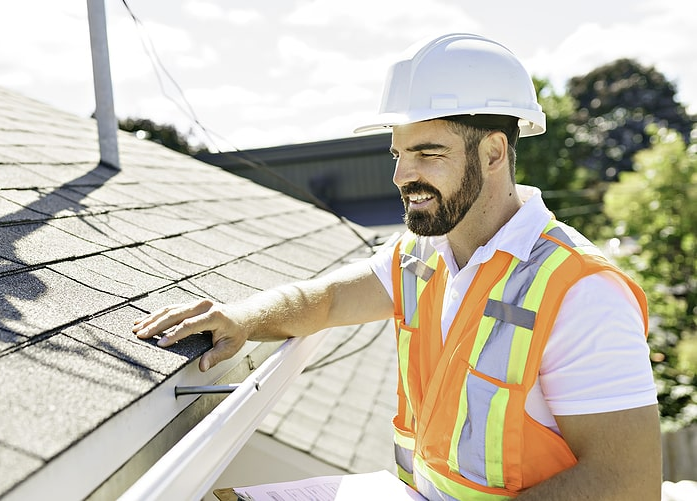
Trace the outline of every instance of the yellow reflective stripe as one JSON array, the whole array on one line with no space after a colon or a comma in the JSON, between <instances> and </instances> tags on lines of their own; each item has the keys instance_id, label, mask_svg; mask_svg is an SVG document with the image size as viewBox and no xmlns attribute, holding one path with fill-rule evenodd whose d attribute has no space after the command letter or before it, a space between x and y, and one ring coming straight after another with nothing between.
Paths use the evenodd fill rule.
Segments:
<instances>
[{"instance_id":1,"label":"yellow reflective stripe","mask_svg":"<svg viewBox=\"0 0 697 501\"><path fill-rule=\"evenodd\" d=\"M507 382L514 384L518 384L522 383L524 373L530 348L530 344L533 331L524 327L516 326L512 340L508 366L507 371Z\"/></svg>"},{"instance_id":2,"label":"yellow reflective stripe","mask_svg":"<svg viewBox=\"0 0 697 501\"><path fill-rule=\"evenodd\" d=\"M505 487L503 468L503 444L505 415L510 393L507 388L499 388L491 399L489 412L487 418L487 430L485 438L486 474L488 485L494 487Z\"/></svg>"},{"instance_id":3,"label":"yellow reflective stripe","mask_svg":"<svg viewBox=\"0 0 697 501\"><path fill-rule=\"evenodd\" d=\"M480 355L496 320L494 317L482 316L469 360L470 366L476 367ZM505 286L514 270L519 262L519 259L513 259L508 268L505 274L497 284L492 289L490 293L489 298L500 300L502 299Z\"/></svg>"},{"instance_id":4,"label":"yellow reflective stripe","mask_svg":"<svg viewBox=\"0 0 697 501\"><path fill-rule=\"evenodd\" d=\"M558 247L544 262L539 268L524 299L522 307L528 310L538 312L543 298L546 287L552 274L572 253L563 247ZM530 348L530 341L532 337L532 331L523 327L517 326L514 333L507 372L507 382L517 384L522 382L525 367Z\"/></svg>"},{"instance_id":5,"label":"yellow reflective stripe","mask_svg":"<svg viewBox=\"0 0 697 501\"><path fill-rule=\"evenodd\" d=\"M417 282L417 304L420 297L423 291L428 283L428 281L424 280L417 276L416 284ZM426 264L430 267L435 270L438 260L438 255L435 250L428 258L424 260ZM413 317L414 321L410 324L414 326L414 327L418 327L419 323L419 308L417 307Z\"/></svg>"},{"instance_id":6,"label":"yellow reflective stripe","mask_svg":"<svg viewBox=\"0 0 697 501\"><path fill-rule=\"evenodd\" d=\"M409 354L409 344L411 337L411 331L400 329L398 340L398 365L403 388L408 407L411 405L407 376L408 372ZM405 290L405 283L403 279L404 269L400 274L400 287L402 291L402 308L405 309L406 298L410 297L415 291L409 291ZM406 241L405 240L401 253L408 254L413 250L416 244L416 237ZM411 320L414 324L418 326L418 306L415 311L414 316Z\"/></svg>"},{"instance_id":7,"label":"yellow reflective stripe","mask_svg":"<svg viewBox=\"0 0 697 501\"><path fill-rule=\"evenodd\" d=\"M467 380L469 376L469 368L465 375L463 383L460 392L458 406L458 412L451 437L451 441L449 450L449 454L447 462L450 468L454 471L460 471L458 455L458 447L464 424L468 414L467 389Z\"/></svg>"},{"instance_id":8,"label":"yellow reflective stripe","mask_svg":"<svg viewBox=\"0 0 697 501\"><path fill-rule=\"evenodd\" d=\"M403 252L404 254L408 254L412 251L416 244L416 237L414 237L409 240L406 241L406 244L403 248Z\"/></svg>"},{"instance_id":9,"label":"yellow reflective stripe","mask_svg":"<svg viewBox=\"0 0 697 501\"><path fill-rule=\"evenodd\" d=\"M408 473L407 471L397 464L397 474L399 479L406 483L413 488L416 489L416 487L414 481L413 474Z\"/></svg>"},{"instance_id":10,"label":"yellow reflective stripe","mask_svg":"<svg viewBox=\"0 0 697 501\"><path fill-rule=\"evenodd\" d=\"M395 429L394 438L394 442L399 446L406 449L414 450L415 446L415 441L414 437L406 436Z\"/></svg>"},{"instance_id":11,"label":"yellow reflective stripe","mask_svg":"<svg viewBox=\"0 0 697 501\"><path fill-rule=\"evenodd\" d=\"M468 409L466 394L467 394L467 383L468 371L465 377L460 394L458 410L452 433L448 459L448 465L455 471L460 471L458 455L458 448L465 421L467 417ZM496 321L496 317L482 316L478 328L469 361L470 367L475 367L483 348L486 343ZM513 259L503 277L495 284L488 297L501 300L507 282L519 261L518 259Z\"/></svg>"},{"instance_id":12,"label":"yellow reflective stripe","mask_svg":"<svg viewBox=\"0 0 697 501\"><path fill-rule=\"evenodd\" d=\"M414 456L414 467L424 479L441 491L457 499L469 501L502 501L510 499L512 496L486 493L466 486L458 483L438 473L427 466L425 462L419 455Z\"/></svg>"},{"instance_id":13,"label":"yellow reflective stripe","mask_svg":"<svg viewBox=\"0 0 697 501\"><path fill-rule=\"evenodd\" d=\"M543 233L546 233L555 228L558 226L555 220L553 219L551 219L544 228Z\"/></svg>"},{"instance_id":14,"label":"yellow reflective stripe","mask_svg":"<svg viewBox=\"0 0 697 501\"><path fill-rule=\"evenodd\" d=\"M435 251L429 257L426 261L426 262L431 268L435 269L437 265L438 259L438 255L437 251L433 250Z\"/></svg>"},{"instance_id":15,"label":"yellow reflective stripe","mask_svg":"<svg viewBox=\"0 0 697 501\"><path fill-rule=\"evenodd\" d=\"M540 267L534 278L526 295L523 305L524 308L537 312L541 304L542 300L548 281L552 274L572 253L563 247L558 247L544 262Z\"/></svg>"},{"instance_id":16,"label":"yellow reflective stripe","mask_svg":"<svg viewBox=\"0 0 697 501\"><path fill-rule=\"evenodd\" d=\"M398 358L399 362L398 365L402 381L402 385L407 403L408 406L411 407L411 401L407 375L408 375L409 355L409 346L412 332L401 328L400 330L398 340Z\"/></svg>"}]
</instances>

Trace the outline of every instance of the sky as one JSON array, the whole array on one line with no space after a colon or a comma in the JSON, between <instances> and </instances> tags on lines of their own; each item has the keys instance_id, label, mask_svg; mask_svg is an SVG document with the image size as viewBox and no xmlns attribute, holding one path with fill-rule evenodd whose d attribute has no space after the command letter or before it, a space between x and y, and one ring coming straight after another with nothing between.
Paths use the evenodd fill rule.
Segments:
<instances>
[{"instance_id":1,"label":"sky","mask_svg":"<svg viewBox=\"0 0 697 501\"><path fill-rule=\"evenodd\" d=\"M570 77L583 75L604 64L626 57L662 72L678 91L677 98L692 113L697 113L697 3L693 0L588 0L573 3L557 0L521 1L411 0L125 0L140 23L134 22L122 0L105 0L113 92L117 118L144 118L174 126L217 151L240 150L350 137L354 128L377 112L387 67L413 42L451 32L471 32L489 37L507 46L534 76L549 79L560 93ZM95 106L86 0L31 0L2 3L0 19L0 85L74 114L88 118Z\"/></svg>"}]
</instances>

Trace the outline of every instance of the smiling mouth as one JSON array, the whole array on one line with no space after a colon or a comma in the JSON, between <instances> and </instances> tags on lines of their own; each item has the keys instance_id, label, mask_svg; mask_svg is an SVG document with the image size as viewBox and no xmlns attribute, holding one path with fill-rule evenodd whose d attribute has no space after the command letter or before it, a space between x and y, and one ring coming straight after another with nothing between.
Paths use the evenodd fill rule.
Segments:
<instances>
[{"instance_id":1,"label":"smiling mouth","mask_svg":"<svg viewBox=\"0 0 697 501\"><path fill-rule=\"evenodd\" d=\"M417 208L424 205L428 202L434 198L434 196L429 194L425 194L415 194L405 195L403 198L409 203L409 207Z\"/></svg>"}]
</instances>

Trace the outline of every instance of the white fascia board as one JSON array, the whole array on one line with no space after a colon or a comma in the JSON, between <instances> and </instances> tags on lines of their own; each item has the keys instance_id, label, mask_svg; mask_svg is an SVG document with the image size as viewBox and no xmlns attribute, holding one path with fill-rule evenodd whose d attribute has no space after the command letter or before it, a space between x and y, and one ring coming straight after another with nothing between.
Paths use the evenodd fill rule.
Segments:
<instances>
[{"instance_id":1,"label":"white fascia board","mask_svg":"<svg viewBox=\"0 0 697 501\"><path fill-rule=\"evenodd\" d=\"M128 490L120 497L118 501L163 500L181 499L186 500L200 500L211 488L217 479L250 437L287 388L307 364L316 351L327 331L307 337L289 339L191 431L185 436Z\"/></svg>"},{"instance_id":2,"label":"white fascia board","mask_svg":"<svg viewBox=\"0 0 697 501\"><path fill-rule=\"evenodd\" d=\"M196 395L175 397L175 386L212 385L239 364L246 363L245 358L260 343L248 342L234 357L204 373L199 372L197 363L190 363L150 392L105 422L87 436L67 449L7 494L2 501L24 501L28 499L43 499L49 491L52 501L72 501L85 498L105 481L196 399Z\"/></svg>"}]
</instances>

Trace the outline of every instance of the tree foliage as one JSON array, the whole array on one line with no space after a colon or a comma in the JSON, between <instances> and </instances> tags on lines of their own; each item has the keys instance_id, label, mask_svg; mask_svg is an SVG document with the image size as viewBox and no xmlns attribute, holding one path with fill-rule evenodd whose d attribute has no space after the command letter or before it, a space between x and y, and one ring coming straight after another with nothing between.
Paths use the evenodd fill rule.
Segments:
<instances>
[{"instance_id":1,"label":"tree foliage","mask_svg":"<svg viewBox=\"0 0 697 501\"><path fill-rule=\"evenodd\" d=\"M681 426L697 421L697 316L697 145L686 146L681 133L652 126L647 133L653 147L637 154L633 172L622 172L618 182L611 185L605 197L605 211L613 222L617 238L636 237L638 252L622 259L625 269L631 269L647 294L652 315L654 320L649 339L652 352L651 356L657 381L661 412L664 422Z\"/></svg>"},{"instance_id":2,"label":"tree foliage","mask_svg":"<svg viewBox=\"0 0 697 501\"><path fill-rule=\"evenodd\" d=\"M137 137L155 142L178 152L192 156L198 153L207 149L199 144L194 144L191 139L192 135L184 135L177 130L175 126L167 124L158 124L149 119L135 118L127 118L123 120L119 120L119 128L124 131L133 132Z\"/></svg>"},{"instance_id":3,"label":"tree foliage","mask_svg":"<svg viewBox=\"0 0 697 501\"><path fill-rule=\"evenodd\" d=\"M575 111L571 117L571 132L575 146L575 157L578 163L599 174L601 178L615 180L619 172L632 170L632 158L636 152L649 147L650 139L646 132L647 126L651 124L676 130L687 143L692 126L693 119L688 116L684 107L675 101L676 88L659 72L652 67L647 68L630 59L620 59L596 69L585 75L572 78L568 83L569 95L577 102Z\"/></svg>"},{"instance_id":4,"label":"tree foliage","mask_svg":"<svg viewBox=\"0 0 697 501\"><path fill-rule=\"evenodd\" d=\"M600 182L596 173L582 166L577 160L573 137L569 126L571 119L575 112L575 104L568 94L557 94L547 80L534 79L539 101L546 115L547 123L547 131L542 135L520 140L517 149L517 158L516 181L523 184L533 185L541 189L547 206L553 211L556 217L576 227L592 238L596 236L596 230L606 222L602 210L602 196L604 192L604 183Z\"/></svg>"}]
</instances>

